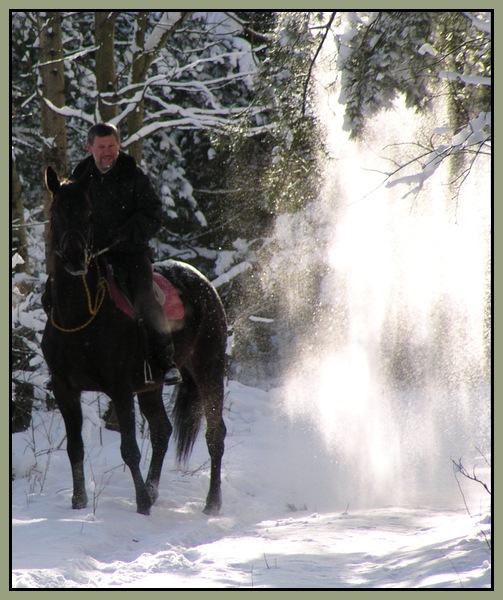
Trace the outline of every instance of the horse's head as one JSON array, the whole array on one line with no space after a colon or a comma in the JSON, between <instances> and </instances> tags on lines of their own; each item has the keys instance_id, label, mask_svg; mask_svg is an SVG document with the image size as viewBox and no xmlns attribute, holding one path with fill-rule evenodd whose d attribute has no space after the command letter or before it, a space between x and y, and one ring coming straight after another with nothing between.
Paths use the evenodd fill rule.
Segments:
<instances>
[{"instance_id":1,"label":"horse's head","mask_svg":"<svg viewBox=\"0 0 503 600\"><path fill-rule=\"evenodd\" d=\"M46 171L46 185L52 195L52 201L50 211L50 216L52 243L55 253L61 260L66 271L72 275L82 275L87 273L90 254L91 216L91 204L88 196L76 181L68 180L60 180L54 170L49 166Z\"/></svg>"}]
</instances>

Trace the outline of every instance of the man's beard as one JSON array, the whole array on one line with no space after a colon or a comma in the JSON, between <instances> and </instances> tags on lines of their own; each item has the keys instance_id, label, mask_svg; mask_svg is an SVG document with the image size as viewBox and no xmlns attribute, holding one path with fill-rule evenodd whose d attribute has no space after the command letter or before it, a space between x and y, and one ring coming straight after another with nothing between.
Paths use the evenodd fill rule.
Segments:
<instances>
[{"instance_id":1,"label":"man's beard","mask_svg":"<svg viewBox=\"0 0 503 600\"><path fill-rule=\"evenodd\" d=\"M98 161L97 162L97 166L100 171L104 173L105 172L109 170L115 165L117 158L118 157L113 157L109 158L103 158Z\"/></svg>"}]
</instances>

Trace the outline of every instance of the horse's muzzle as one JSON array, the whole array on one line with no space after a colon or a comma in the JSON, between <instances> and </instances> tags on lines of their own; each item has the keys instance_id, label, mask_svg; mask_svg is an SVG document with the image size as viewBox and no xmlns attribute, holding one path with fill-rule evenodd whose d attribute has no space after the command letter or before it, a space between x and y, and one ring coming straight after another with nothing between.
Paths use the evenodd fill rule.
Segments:
<instances>
[{"instance_id":1,"label":"horse's muzzle","mask_svg":"<svg viewBox=\"0 0 503 600\"><path fill-rule=\"evenodd\" d=\"M67 271L70 275L75 276L83 276L87 275L87 268L79 270L71 270L67 268L66 269Z\"/></svg>"},{"instance_id":2,"label":"horse's muzzle","mask_svg":"<svg viewBox=\"0 0 503 600\"><path fill-rule=\"evenodd\" d=\"M83 255L80 253L74 257L71 257L61 252L61 261L64 268L66 272L73 276L79 276L86 275L88 271L88 265L87 254Z\"/></svg>"}]
</instances>

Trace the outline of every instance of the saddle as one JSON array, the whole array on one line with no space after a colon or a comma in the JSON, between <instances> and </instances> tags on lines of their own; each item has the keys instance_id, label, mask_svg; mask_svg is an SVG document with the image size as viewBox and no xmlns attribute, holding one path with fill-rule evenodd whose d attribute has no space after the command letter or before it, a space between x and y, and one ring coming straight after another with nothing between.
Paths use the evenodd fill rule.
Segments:
<instances>
[{"instance_id":1,"label":"saddle","mask_svg":"<svg viewBox=\"0 0 503 600\"><path fill-rule=\"evenodd\" d=\"M158 300L163 307L167 318L175 321L182 320L185 315L185 310L178 292L171 282L158 273L154 272L153 276L154 282L154 291ZM134 319L136 315L130 299L124 291L119 286L114 275L111 265L107 265L107 282L110 295L117 307L129 317Z\"/></svg>"}]
</instances>

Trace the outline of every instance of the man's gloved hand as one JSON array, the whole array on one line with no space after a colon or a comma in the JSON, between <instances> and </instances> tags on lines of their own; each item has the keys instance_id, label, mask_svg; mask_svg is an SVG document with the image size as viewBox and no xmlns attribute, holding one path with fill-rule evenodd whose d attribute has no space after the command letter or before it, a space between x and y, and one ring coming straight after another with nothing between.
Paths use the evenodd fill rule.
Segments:
<instances>
[{"instance_id":1,"label":"man's gloved hand","mask_svg":"<svg viewBox=\"0 0 503 600\"><path fill-rule=\"evenodd\" d=\"M115 245L121 242L128 241L129 239L129 235L128 233L125 229L121 228L111 232L109 239L110 240L108 245L111 246Z\"/></svg>"}]
</instances>

